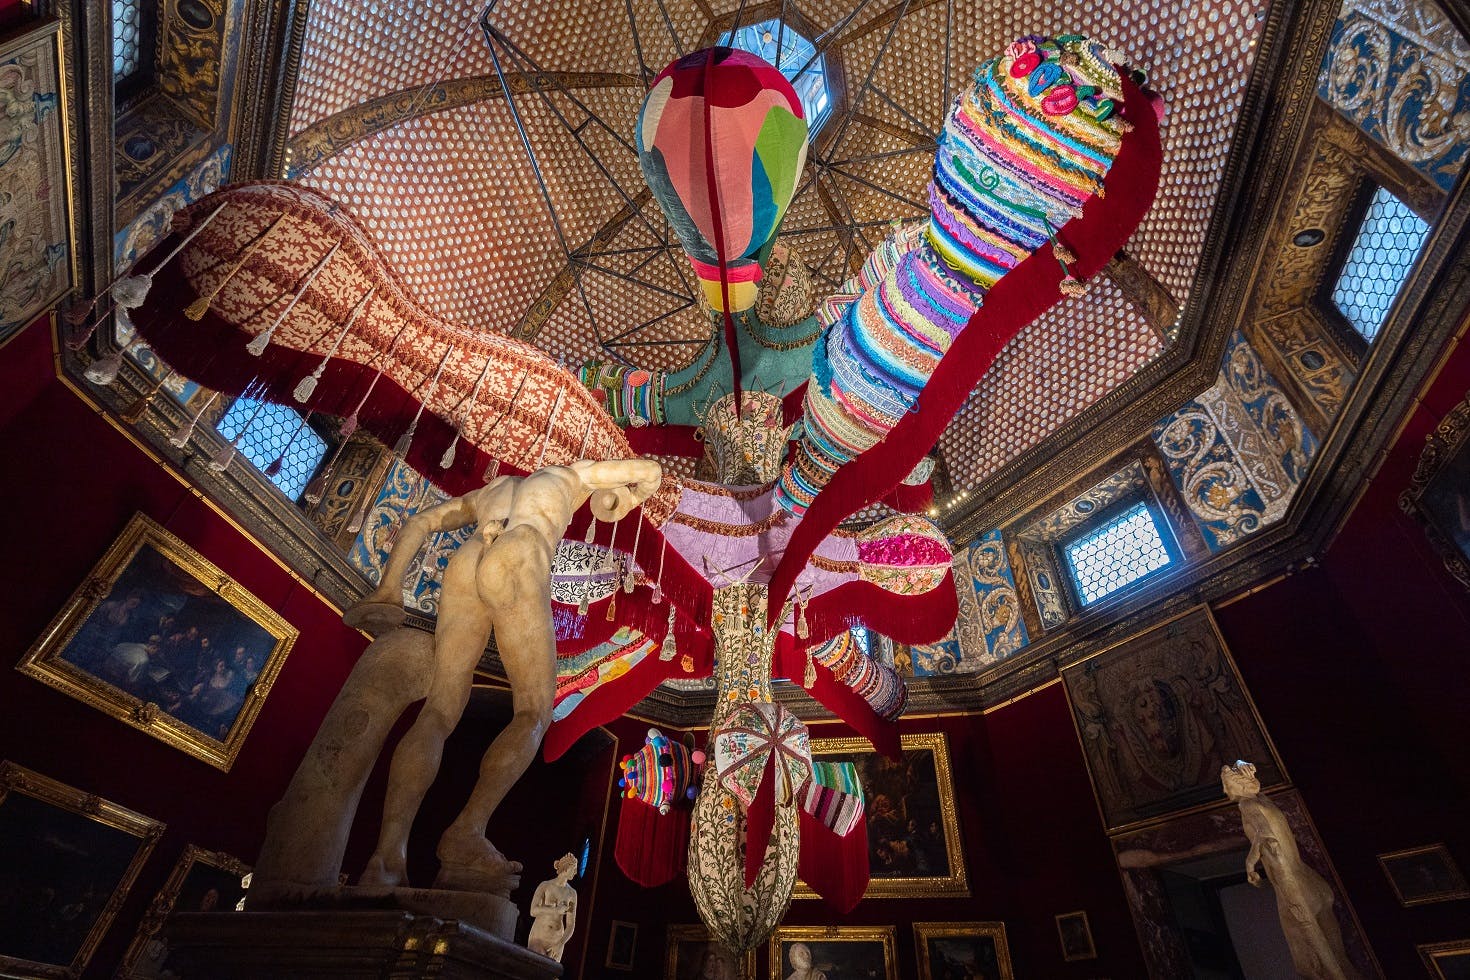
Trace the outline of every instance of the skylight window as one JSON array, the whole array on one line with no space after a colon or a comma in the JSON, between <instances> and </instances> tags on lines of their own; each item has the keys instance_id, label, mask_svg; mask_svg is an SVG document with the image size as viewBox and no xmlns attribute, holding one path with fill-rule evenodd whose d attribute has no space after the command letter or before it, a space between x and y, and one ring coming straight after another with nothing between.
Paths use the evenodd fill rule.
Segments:
<instances>
[{"instance_id":1,"label":"skylight window","mask_svg":"<svg viewBox=\"0 0 1470 980\"><path fill-rule=\"evenodd\" d=\"M1065 560L1071 571L1082 606L1086 607L1170 565L1173 559L1146 502L1140 501L1067 542L1062 549Z\"/></svg>"},{"instance_id":2,"label":"skylight window","mask_svg":"<svg viewBox=\"0 0 1470 980\"><path fill-rule=\"evenodd\" d=\"M264 474L278 457L283 460L280 471L269 479L292 501L298 500L325 457L328 447L324 438L308 425L304 425L302 416L289 407L242 397L235 400L216 426L220 435L228 441L240 436L237 445L242 456Z\"/></svg>"},{"instance_id":3,"label":"skylight window","mask_svg":"<svg viewBox=\"0 0 1470 980\"><path fill-rule=\"evenodd\" d=\"M140 0L112 0L113 66L115 83L126 81L138 71L141 61L142 14Z\"/></svg>"},{"instance_id":4,"label":"skylight window","mask_svg":"<svg viewBox=\"0 0 1470 980\"><path fill-rule=\"evenodd\" d=\"M1358 334L1370 343L1376 338L1401 287L1418 257L1429 231L1429 226L1406 205L1383 188L1377 187L1332 292L1332 301Z\"/></svg>"},{"instance_id":5,"label":"skylight window","mask_svg":"<svg viewBox=\"0 0 1470 980\"><path fill-rule=\"evenodd\" d=\"M732 34L727 31L718 43L754 54L778 68L796 90L807 120L809 134L816 134L831 112L831 98L828 90L825 54L812 60L817 53L812 42L788 24L783 27L780 19L771 19L755 24L744 26Z\"/></svg>"}]
</instances>

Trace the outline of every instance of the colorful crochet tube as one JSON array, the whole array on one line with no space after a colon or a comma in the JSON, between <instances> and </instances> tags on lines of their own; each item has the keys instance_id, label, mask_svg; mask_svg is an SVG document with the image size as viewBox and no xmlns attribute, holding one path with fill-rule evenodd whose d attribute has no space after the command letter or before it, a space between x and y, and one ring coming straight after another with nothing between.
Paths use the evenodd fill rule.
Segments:
<instances>
[{"instance_id":1,"label":"colorful crochet tube","mask_svg":"<svg viewBox=\"0 0 1470 980\"><path fill-rule=\"evenodd\" d=\"M1055 235L1095 195L1099 195L1127 124L1113 113L1122 96L1118 72L1104 48L1076 34L1054 38L1024 37L977 71L973 84L957 96L940 136L929 194L931 217L920 236L899 232L877 249L865 271L883 273L851 302L828 314L833 317L815 348L797 449L778 482L777 499L788 512L802 515L840 467L883 440L905 413L913 410L937 364L997 281L1029 255L1050 243L1063 266L1071 257ZM1082 289L1069 277L1063 281L1064 292Z\"/></svg>"}]
</instances>

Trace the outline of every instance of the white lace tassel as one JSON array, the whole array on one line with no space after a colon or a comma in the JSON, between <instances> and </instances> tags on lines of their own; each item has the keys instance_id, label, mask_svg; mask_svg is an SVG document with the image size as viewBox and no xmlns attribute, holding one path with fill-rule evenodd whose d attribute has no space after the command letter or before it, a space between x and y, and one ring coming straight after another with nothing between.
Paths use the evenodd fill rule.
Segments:
<instances>
[{"instance_id":1,"label":"white lace tassel","mask_svg":"<svg viewBox=\"0 0 1470 980\"><path fill-rule=\"evenodd\" d=\"M313 267L300 287L282 311L267 329L250 341L247 345L247 351L254 356L261 356L271 341L274 333L315 280L326 264L336 253L340 247L340 241L334 244Z\"/></svg>"},{"instance_id":2,"label":"white lace tassel","mask_svg":"<svg viewBox=\"0 0 1470 980\"><path fill-rule=\"evenodd\" d=\"M189 441L200 419L212 406L219 396L219 392L215 390L201 408L183 423L179 427L169 439L170 444L178 448L184 447Z\"/></svg>"},{"instance_id":3,"label":"white lace tassel","mask_svg":"<svg viewBox=\"0 0 1470 980\"><path fill-rule=\"evenodd\" d=\"M373 293L373 288L371 287L352 309L333 345L312 373L300 381L293 392L296 401L304 403L313 395L328 363L336 354L359 314L363 310Z\"/></svg>"},{"instance_id":4,"label":"white lace tassel","mask_svg":"<svg viewBox=\"0 0 1470 980\"><path fill-rule=\"evenodd\" d=\"M395 446L394 453L400 460L406 457L416 432L417 426L428 403L432 400L438 385L439 380L448 358L454 352L454 348L451 344L445 351L432 378L425 397L421 400L409 427L399 438Z\"/></svg>"}]
</instances>

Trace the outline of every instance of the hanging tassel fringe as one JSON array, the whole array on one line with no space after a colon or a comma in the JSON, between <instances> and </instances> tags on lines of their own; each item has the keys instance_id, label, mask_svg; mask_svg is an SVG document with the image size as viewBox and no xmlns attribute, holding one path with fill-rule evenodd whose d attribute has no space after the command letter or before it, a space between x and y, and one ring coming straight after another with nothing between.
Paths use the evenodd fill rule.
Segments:
<instances>
[{"instance_id":1,"label":"hanging tassel fringe","mask_svg":"<svg viewBox=\"0 0 1470 980\"><path fill-rule=\"evenodd\" d=\"M201 320L218 294L240 269L257 248L269 237L285 215L281 215L275 219L262 235L249 244L226 273L215 285L209 293L197 299L187 307L184 312L186 317L193 321Z\"/></svg>"},{"instance_id":2,"label":"hanging tassel fringe","mask_svg":"<svg viewBox=\"0 0 1470 980\"><path fill-rule=\"evenodd\" d=\"M220 448L214 455L209 462L210 469L216 472L225 472L237 453L236 445L232 442Z\"/></svg>"},{"instance_id":3,"label":"hanging tassel fringe","mask_svg":"<svg viewBox=\"0 0 1470 980\"><path fill-rule=\"evenodd\" d=\"M265 331L253 338L246 346L247 351L254 356L261 356L269 344L275 332L309 288L330 259L335 255L341 244L340 241L335 243L331 247L315 264L283 310ZM192 317L193 320L201 317Z\"/></svg>"},{"instance_id":4,"label":"hanging tassel fringe","mask_svg":"<svg viewBox=\"0 0 1470 980\"><path fill-rule=\"evenodd\" d=\"M309 400L315 391L331 358L335 356L344 340L358 316L373 294L373 286L364 295L353 308L350 313L332 346L311 374L301 380L293 391L293 396L297 402L304 403Z\"/></svg>"},{"instance_id":5,"label":"hanging tassel fringe","mask_svg":"<svg viewBox=\"0 0 1470 980\"><path fill-rule=\"evenodd\" d=\"M191 439L199 421L214 403L219 396L219 392L214 391L202 407L177 428L169 440L170 444L177 448L183 448Z\"/></svg>"}]
</instances>

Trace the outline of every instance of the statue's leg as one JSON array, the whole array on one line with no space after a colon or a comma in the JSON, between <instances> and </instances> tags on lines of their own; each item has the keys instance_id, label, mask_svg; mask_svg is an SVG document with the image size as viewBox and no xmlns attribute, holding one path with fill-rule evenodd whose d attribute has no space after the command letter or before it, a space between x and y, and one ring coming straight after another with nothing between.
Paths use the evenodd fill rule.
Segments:
<instances>
[{"instance_id":1,"label":"statue's leg","mask_svg":"<svg viewBox=\"0 0 1470 980\"><path fill-rule=\"evenodd\" d=\"M479 777L466 807L446 831L439 845L439 857L447 865L505 861L484 837L489 818L534 758L550 722L555 690L556 666L555 638L550 606L551 546L530 527L517 526L502 534L487 551L480 563L478 578L481 596L492 609L497 648L512 691L514 718L492 743L482 760ZM518 862L507 862L519 871Z\"/></svg>"},{"instance_id":2,"label":"statue's leg","mask_svg":"<svg viewBox=\"0 0 1470 980\"><path fill-rule=\"evenodd\" d=\"M448 563L441 591L438 624L436 628L434 672L423 708L395 750L391 764L378 845L361 878L361 883L396 886L406 879L406 848L412 825L423 799L438 772L444 741L459 722L471 691L473 671L487 645L491 627L491 610L478 598L473 577L484 546L474 537L462 545Z\"/></svg>"}]
</instances>

